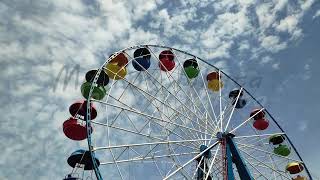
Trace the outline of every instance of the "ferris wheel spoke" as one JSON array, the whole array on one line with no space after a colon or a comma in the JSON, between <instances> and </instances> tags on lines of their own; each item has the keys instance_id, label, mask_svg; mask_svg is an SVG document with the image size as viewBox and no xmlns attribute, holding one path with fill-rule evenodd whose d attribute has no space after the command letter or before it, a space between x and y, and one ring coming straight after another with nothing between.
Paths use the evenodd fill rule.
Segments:
<instances>
[{"instance_id":1,"label":"ferris wheel spoke","mask_svg":"<svg viewBox=\"0 0 320 180\"><path fill-rule=\"evenodd\" d=\"M270 155L272 154L267 154L272 164L273 169L279 169L279 168L276 162L275 161L273 156ZM269 151L273 151L272 150L270 147L271 146L266 146L263 142L262 145L264 148L271 150ZM254 129L251 125L250 128L256 133L254 134L259 134L256 129ZM265 138L260 137L262 136L257 136L257 138L261 139L257 141L263 141ZM273 174L274 178L276 178L276 174L273 170Z\"/></svg>"},{"instance_id":2,"label":"ferris wheel spoke","mask_svg":"<svg viewBox=\"0 0 320 180\"><path fill-rule=\"evenodd\" d=\"M288 160L284 159L270 160L266 154L259 154L252 149L247 149L243 148L241 149L252 155L257 159L259 159L265 163L269 164L276 163L283 164L281 163L288 162ZM274 169L280 170L279 169L281 168L275 167L271 167ZM249 160L255 160L252 158L246 158ZM256 163L258 163L257 161Z\"/></svg>"},{"instance_id":3,"label":"ferris wheel spoke","mask_svg":"<svg viewBox=\"0 0 320 180\"><path fill-rule=\"evenodd\" d=\"M182 128L179 128L179 126L175 126L172 130L165 127L169 133L167 134L167 138L168 137L173 134L181 138L182 139L186 139L184 137L180 137L180 135L178 135L175 131L175 130L179 130L189 138L191 137L192 138L189 133L186 133L185 130L184 132ZM196 133L190 133L193 135L194 134L198 134ZM195 137L197 138L198 137L199 139L199 136Z\"/></svg>"},{"instance_id":4,"label":"ferris wheel spoke","mask_svg":"<svg viewBox=\"0 0 320 180\"><path fill-rule=\"evenodd\" d=\"M232 101L227 102L226 100L226 106L223 108L222 113L217 117L221 120L219 120L219 125L221 125L221 122L223 124L224 117L227 116L231 111L232 113L233 107L232 102L234 101ZM220 130L218 129L222 127L217 126L215 130Z\"/></svg>"},{"instance_id":5,"label":"ferris wheel spoke","mask_svg":"<svg viewBox=\"0 0 320 180\"><path fill-rule=\"evenodd\" d=\"M195 126L193 121L191 121L190 120L189 125L190 123L193 129L197 129L199 131L197 132L202 132L200 128L201 127L196 128L197 125L196 124ZM195 134L196 138L203 138L202 135L202 133L195 133L194 136ZM180 121L184 122L183 121L178 115L178 117L180 120ZM189 133L191 133L190 130Z\"/></svg>"},{"instance_id":6,"label":"ferris wheel spoke","mask_svg":"<svg viewBox=\"0 0 320 180\"><path fill-rule=\"evenodd\" d=\"M199 120L199 118L195 117L195 122L196 120L197 124L192 123L194 122L190 122L190 123L194 128L199 127L197 128L199 131L203 131L203 128L202 128L196 125L198 124L202 124L201 123ZM203 138L202 134L198 135L200 134L196 135L201 138ZM193 109L196 113L197 111L197 110L193 105ZM206 130L208 128L209 128L208 126L204 125ZM205 117L202 115L204 114L200 115L200 119L201 118ZM183 107L182 106L184 112L185 111L187 110ZM191 115L189 115L192 120L192 118L194 116ZM192 97L192 93L190 96Z\"/></svg>"},{"instance_id":7,"label":"ferris wheel spoke","mask_svg":"<svg viewBox=\"0 0 320 180\"><path fill-rule=\"evenodd\" d=\"M122 180L123 180L123 176L117 162L116 161L113 153L111 149L109 149L112 157L113 159L114 164L115 163L117 170Z\"/></svg>"},{"instance_id":8,"label":"ferris wheel spoke","mask_svg":"<svg viewBox=\"0 0 320 180\"><path fill-rule=\"evenodd\" d=\"M275 135L284 135L286 134L282 132L280 133L276 133L264 134L260 134L248 135L236 136L234 137L235 139L248 138L264 137L269 137Z\"/></svg>"},{"instance_id":9,"label":"ferris wheel spoke","mask_svg":"<svg viewBox=\"0 0 320 180\"><path fill-rule=\"evenodd\" d=\"M177 100L178 100L182 105L187 106L179 100L173 93L172 95L172 92L168 90L169 89L165 87L162 83L163 82L158 82L160 81L151 74L153 73L151 73L146 69L144 69L140 64L139 66L143 68L145 73L146 74L151 78L154 80L152 82L155 84L154 82L158 83L161 87L161 89L164 89ZM188 110L193 113L195 112L191 111L190 110L190 109ZM129 55L128 55L129 57L131 56ZM161 73L160 75L162 76ZM185 95L187 95L186 93Z\"/></svg>"},{"instance_id":10,"label":"ferris wheel spoke","mask_svg":"<svg viewBox=\"0 0 320 180\"><path fill-rule=\"evenodd\" d=\"M279 165L274 159L274 157L278 157L280 156L276 154L271 152L274 150L269 147L271 146L267 146L267 148L263 142L260 146L258 143L264 140L265 140L266 137L269 137L268 134L259 134L261 135L257 135L253 136L253 139L259 138L258 139L257 141L251 143L251 141L245 143L248 143L246 144L245 145L242 141L236 142L236 143L240 145L239 148L246 148L251 147L253 148L249 148L252 149L250 150L257 149L264 151L262 152L267 154L270 159L272 163L273 168L275 168L279 169L278 165ZM267 149L269 150L263 150L256 147L262 146L260 147ZM283 133L276 133L272 134L269 135L272 135L285 134ZM276 176L275 172L274 171L273 174L275 178ZM248 139L247 136L245 139ZM285 156L281 156L279 157L284 157ZM244 140L243 139L239 139L242 140ZM251 144L248 144L249 142ZM255 151L258 152L260 151ZM253 145L254 147L252 147ZM263 137L265 138L262 138ZM261 151L260 152L261 154Z\"/></svg>"},{"instance_id":11,"label":"ferris wheel spoke","mask_svg":"<svg viewBox=\"0 0 320 180\"><path fill-rule=\"evenodd\" d=\"M153 76L152 74L147 71L149 70L145 70L146 74L148 74L152 79L153 77L155 81L155 82L159 83L160 86L171 94L175 99L176 100L183 105L189 110L189 112L193 113L195 116L199 116L193 112L193 111L189 109L187 105L180 101L180 99L178 98L170 91L160 82L155 78ZM170 73L166 73L167 76L172 78L174 83L176 84L188 99L192 102L192 101L189 96L177 82L172 76ZM149 49L155 58L161 63L159 59L154 55L154 52L150 49ZM192 103L192 105L196 106L197 110L198 109L200 108L194 104L196 103ZM200 120L202 119L198 117ZM168 78L169 80L171 79L169 78ZM190 105L189 103L188 105Z\"/></svg>"},{"instance_id":12,"label":"ferris wheel spoke","mask_svg":"<svg viewBox=\"0 0 320 180\"><path fill-rule=\"evenodd\" d=\"M151 100L150 103L151 104L155 107L156 107L157 112L159 112L160 113L160 119L165 119L162 117L161 116L164 116L166 120L167 118L169 121L167 122L173 122L172 119L167 116L165 112L162 111L160 107L155 105ZM181 130L184 134L189 136L192 135L194 136L194 134L199 134L195 132L191 133L190 129L186 129L188 130L190 134L186 133L185 131L181 129ZM182 118L181 120L179 116L178 116L181 122L183 122ZM165 126L162 126L166 129L169 129ZM179 127L188 127L184 125L182 126ZM172 106L169 104L168 102L168 106ZM190 127L194 129L196 128L192 127ZM200 130L197 132L201 132ZM147 97L144 98L148 99ZM165 100L167 98L166 96ZM158 123L157 123L157 124L161 125ZM177 122L176 124L178 124ZM183 124L185 123L181 123ZM197 138L196 136L195 138Z\"/></svg>"},{"instance_id":13,"label":"ferris wheel spoke","mask_svg":"<svg viewBox=\"0 0 320 180\"><path fill-rule=\"evenodd\" d=\"M179 115L180 114L176 113L172 115L172 117L167 118L171 120L174 119L174 116ZM192 133L189 131L189 134L190 132L189 137L190 135L191 134L198 136L195 138L199 138L201 137L197 134L199 133ZM165 99L168 99L170 94L168 94L165 98L164 102L165 101L167 100ZM193 124L192 120L191 122L192 128L196 129L194 125ZM162 90L158 90L157 93L160 92L164 93L163 92ZM155 104L154 107L155 105L157 109L161 109L157 106ZM145 79L149 77L144 76ZM184 121L179 118L182 122ZM171 106L169 102L168 104L170 106ZM181 108L184 108L182 105ZM147 88L148 90L148 86L147 84ZM150 104L152 103L151 101ZM163 89L162 87L161 89ZM178 108L179 110L179 107Z\"/></svg>"},{"instance_id":14,"label":"ferris wheel spoke","mask_svg":"<svg viewBox=\"0 0 320 180\"><path fill-rule=\"evenodd\" d=\"M108 127L123 131L135 134L146 137L151 139L162 140L163 142L167 142L165 140L157 137L154 137L149 134L144 134L140 132L136 132L131 130L120 127L114 126L110 126ZM101 123L97 123L99 122L92 121L92 123L101 125L105 126L109 126L108 125ZM179 135L175 133L171 132L172 133L181 138L181 139L185 139ZM193 146L197 146L192 142L194 141L189 141ZM187 145L183 145L181 146L185 146Z\"/></svg>"},{"instance_id":15,"label":"ferris wheel spoke","mask_svg":"<svg viewBox=\"0 0 320 180\"><path fill-rule=\"evenodd\" d=\"M264 175L256 166L257 165L253 165L250 161L246 160L247 163L257 172L259 173L257 174L263 177L267 180L269 180L269 178Z\"/></svg>"},{"instance_id":16,"label":"ferris wheel spoke","mask_svg":"<svg viewBox=\"0 0 320 180\"><path fill-rule=\"evenodd\" d=\"M193 97L192 93L190 94L191 98L195 101L192 103L197 103L197 102L201 103L201 104L203 107L205 111L201 114L206 114L207 117L205 119L204 117L205 121L204 123L212 129L215 129L217 125L216 120L212 118L210 113L208 109L199 95L199 94L193 86L191 82L187 84L192 87L189 88L192 89L195 95L195 96L196 97L192 98ZM211 123L214 125L213 127L211 124ZM211 122L208 122L209 121Z\"/></svg>"},{"instance_id":17,"label":"ferris wheel spoke","mask_svg":"<svg viewBox=\"0 0 320 180\"><path fill-rule=\"evenodd\" d=\"M204 99L199 96L199 94L193 85L190 79L188 77L187 79L188 83L186 84L188 85L190 89L192 89L201 104L205 110L209 117L212 121L212 123L214 123L217 127L217 122L216 117L214 120L211 116L207 108L204 104L202 99ZM183 65L180 63L181 59L180 61L180 56L178 56L178 55L174 53L178 60L178 62L177 60L179 67L180 65L180 69L183 69ZM208 98L209 100L210 105L211 103L211 109L214 115L215 115L214 110L212 106L210 98ZM184 76L187 76L185 71L183 71ZM206 124L208 119L206 117ZM201 71L200 72L201 74ZM203 77L202 78L203 80ZM206 91L206 88L205 89Z\"/></svg>"},{"instance_id":18,"label":"ferris wheel spoke","mask_svg":"<svg viewBox=\"0 0 320 180\"><path fill-rule=\"evenodd\" d=\"M211 98L209 94L209 90L204 79L205 79L202 72L200 71L199 73L201 77L201 82L202 80L203 87L205 91L205 94L207 98L206 98L210 105L211 109L212 112L215 120L216 126L219 126L219 121L212 103ZM215 99L219 96L215 96L214 102L215 100Z\"/></svg>"},{"instance_id":19,"label":"ferris wheel spoke","mask_svg":"<svg viewBox=\"0 0 320 180\"><path fill-rule=\"evenodd\" d=\"M117 145L101 147L96 147L92 150L95 151L107 149L111 149L124 148L144 146L157 145L173 144L177 144L181 145L183 143L195 142L200 141L207 140L209 139L191 139L193 140L188 140L172 141L160 141L148 143L143 143L131 144ZM194 149L193 147L189 147L195 150L199 150L198 149Z\"/></svg>"},{"instance_id":20,"label":"ferris wheel spoke","mask_svg":"<svg viewBox=\"0 0 320 180\"><path fill-rule=\"evenodd\" d=\"M213 180L214 179L216 179L212 177L214 176L217 177L219 180L221 175L222 175L223 168L222 164L221 166L217 166L217 164L213 164L211 171L212 172L208 175L211 175ZM219 161L223 161L221 159L217 158L215 158ZM209 179L209 176L208 177Z\"/></svg>"},{"instance_id":21,"label":"ferris wheel spoke","mask_svg":"<svg viewBox=\"0 0 320 180\"><path fill-rule=\"evenodd\" d=\"M170 158L172 156L188 156L196 154L198 154L198 152L190 152L186 153L181 153L173 154L159 155L143 157L136 157L131 159L127 159L112 161L101 162L100 165L106 165L120 163L124 163L137 162L137 163L141 162L145 160L149 160L152 161L154 159L166 158Z\"/></svg>"},{"instance_id":22,"label":"ferris wheel spoke","mask_svg":"<svg viewBox=\"0 0 320 180\"><path fill-rule=\"evenodd\" d=\"M211 149L216 146L219 142L218 141L216 142L215 143L211 145L203 151L197 155L181 166L174 171L170 174L163 179L166 180L168 179L181 170L195 160L204 154L204 152L205 152Z\"/></svg>"},{"instance_id":23,"label":"ferris wheel spoke","mask_svg":"<svg viewBox=\"0 0 320 180\"><path fill-rule=\"evenodd\" d=\"M221 116L226 115L232 110L232 102L228 103L227 104L224 108L224 109L221 114L216 118L219 118L219 120ZM220 127L219 126L215 126L217 127L212 131L212 133L213 131L212 136L217 135L215 134L219 131ZM209 143L210 145L210 140ZM220 122L219 123L220 125Z\"/></svg>"},{"instance_id":24,"label":"ferris wheel spoke","mask_svg":"<svg viewBox=\"0 0 320 180\"><path fill-rule=\"evenodd\" d=\"M179 169L180 164L182 164L178 157L174 156L171 156L171 158L174 163L177 169L178 167ZM175 150L177 150L177 148L173 149L171 146L171 144L168 144L168 149L171 155L172 154L176 154ZM182 176L183 176L188 179L192 179L192 177L190 177L190 175L184 170L181 171Z\"/></svg>"},{"instance_id":25,"label":"ferris wheel spoke","mask_svg":"<svg viewBox=\"0 0 320 180\"><path fill-rule=\"evenodd\" d=\"M227 131L230 121L233 115L234 111L239 99L243 89L243 87L241 87L235 101L232 103L234 104L232 108L231 114L229 116L227 123L226 123L224 131Z\"/></svg>"},{"instance_id":26,"label":"ferris wheel spoke","mask_svg":"<svg viewBox=\"0 0 320 180\"><path fill-rule=\"evenodd\" d=\"M211 162L207 173L206 174L205 180L207 180L212 170L213 166L213 164L214 164L218 153L220 148L220 144L219 144L216 151L214 156Z\"/></svg>"},{"instance_id":27,"label":"ferris wheel spoke","mask_svg":"<svg viewBox=\"0 0 320 180\"><path fill-rule=\"evenodd\" d=\"M160 100L151 94L145 91L133 84L130 84L134 87L136 87L134 88L140 91L138 92L141 92L144 96L147 95L154 98L156 100L170 109L180 114L191 121L193 120L189 118L189 117L173 108L167 104L167 103ZM94 100L103 104L105 104L105 102ZM178 100L181 104L181 105L185 106L182 102ZM202 127L204 126L200 124L199 124L198 125ZM187 109L191 112L189 108L187 108ZM129 83L131 82L126 81ZM196 113L195 115L197 116Z\"/></svg>"},{"instance_id":28,"label":"ferris wheel spoke","mask_svg":"<svg viewBox=\"0 0 320 180\"><path fill-rule=\"evenodd\" d=\"M184 119L183 121L177 112L176 112L170 117L167 118L173 121L175 116L182 122L186 125L187 123L184 122ZM187 112L184 107L185 106L179 105L181 106L177 106L177 109L181 109L183 113L184 112ZM200 134L199 136L199 133L191 133L189 130L189 134L190 132L191 134L196 136L196 138L202 138ZM194 122L195 121L190 121L190 123L189 123L192 127L193 129L197 129L196 127L197 125L195 127ZM191 119L192 119L191 115L186 114L186 116L190 117L188 118ZM171 105L168 101L168 105L171 106ZM200 124L198 121L197 120L197 124ZM202 129L198 128L199 131L202 131L200 130Z\"/></svg>"},{"instance_id":29,"label":"ferris wheel spoke","mask_svg":"<svg viewBox=\"0 0 320 180\"><path fill-rule=\"evenodd\" d=\"M205 123L207 127L208 125L211 129L215 129L217 125L217 122L215 118L212 118L210 113L208 109L204 103L205 102L201 102L204 100L201 100L201 98L199 94L195 88L193 88L195 87L190 84L192 83L189 83L193 91L201 104L205 110L205 113L203 113L207 115L205 116L209 116L205 118ZM212 125L211 127L211 123L215 126L213 127ZM207 121L212 120L209 122Z\"/></svg>"},{"instance_id":30,"label":"ferris wheel spoke","mask_svg":"<svg viewBox=\"0 0 320 180\"><path fill-rule=\"evenodd\" d=\"M143 157L143 158L148 157L151 153L152 155L153 156L158 155L158 157L161 153L162 155L165 154L163 155L171 154L172 156L170 156L173 161L175 160L171 157L175 157L172 155L177 154L179 153L172 152L170 151L174 151L174 149L176 149L182 146L178 146L173 149L170 146L171 145L173 144L164 144L165 147L166 145L165 151L164 150L160 150L154 151L152 150L157 149L155 148L159 146L157 145L156 145L151 148L150 146L150 150L142 155L142 154L138 156L138 158ZM194 150L193 148L190 149ZM183 153L182 151L180 154ZM166 152L167 153L162 153L165 152ZM131 149L133 150L132 147ZM186 155L185 153L184 155Z\"/></svg>"},{"instance_id":31,"label":"ferris wheel spoke","mask_svg":"<svg viewBox=\"0 0 320 180\"><path fill-rule=\"evenodd\" d=\"M269 137L267 136L262 136L256 135L258 136L255 136L251 138L239 138L238 143L254 144L259 145L260 145L264 143L265 144L263 141L264 141Z\"/></svg>"},{"instance_id":32,"label":"ferris wheel spoke","mask_svg":"<svg viewBox=\"0 0 320 180\"><path fill-rule=\"evenodd\" d=\"M145 127L150 123L151 119L151 118L147 120L147 121L141 128L138 132L142 132ZM119 100L120 104L121 104L129 108L131 108L131 107L124 103L120 101ZM118 115L121 113L119 113L112 123L111 124L112 126L114 121L115 122L118 117ZM113 96L109 96L112 98L116 100ZM143 110L141 111L144 112L147 107ZM123 108L120 112L123 112L124 111ZM154 110L155 113L157 110Z\"/></svg>"},{"instance_id":33,"label":"ferris wheel spoke","mask_svg":"<svg viewBox=\"0 0 320 180\"><path fill-rule=\"evenodd\" d=\"M223 124L222 119L223 121L222 108L222 97L221 93L222 89L220 86L220 83L217 84L219 84L219 105L220 109L219 107L220 111L220 131L223 132ZM221 72L220 70L218 71L219 75L218 77L219 81L220 82L221 82Z\"/></svg>"},{"instance_id":34,"label":"ferris wheel spoke","mask_svg":"<svg viewBox=\"0 0 320 180\"><path fill-rule=\"evenodd\" d=\"M273 167L260 160L253 156L249 153L248 153L242 149L239 150L241 151L245 154L259 163L263 165L270 170L273 170L271 171L275 172L280 175L284 177L285 177L290 180L291 179L285 176L286 172L279 170L274 169Z\"/></svg>"},{"instance_id":35,"label":"ferris wheel spoke","mask_svg":"<svg viewBox=\"0 0 320 180\"><path fill-rule=\"evenodd\" d=\"M164 139L156 137L154 137L148 134L145 134L137 132L121 127L113 126L106 124L94 121L91 121L91 123L96 124L102 126L110 127L111 128L122 131L127 132L141 136L147 137L147 138L151 139L160 140L164 140Z\"/></svg>"},{"instance_id":36,"label":"ferris wheel spoke","mask_svg":"<svg viewBox=\"0 0 320 180\"><path fill-rule=\"evenodd\" d=\"M178 129L185 135L189 138L193 138L189 135L191 134L192 135L200 133L202 131L196 130L198 129L193 129L194 132L192 133L189 127L185 128L190 132L188 133L187 133L180 127L186 127L184 126L176 125L174 129L173 130L169 129L166 125L163 125L157 122L153 121L153 123L155 123L162 127L167 131L170 132L167 136L170 136L168 135L173 134L182 139L186 139L185 138L173 131L176 129ZM182 121L181 118L180 120ZM166 123L169 124L171 123ZM196 138L195 136L194 138Z\"/></svg>"},{"instance_id":37,"label":"ferris wheel spoke","mask_svg":"<svg viewBox=\"0 0 320 180\"><path fill-rule=\"evenodd\" d=\"M202 156L199 162L198 163L198 164L192 176L192 179L195 179L198 169L199 169L201 164L204 159L204 156Z\"/></svg>"},{"instance_id":38,"label":"ferris wheel spoke","mask_svg":"<svg viewBox=\"0 0 320 180\"><path fill-rule=\"evenodd\" d=\"M249 157L247 160L246 158L246 162L252 167L253 166L255 171L258 171L262 173L263 174L258 173L254 173L258 175L258 176L265 175L270 176L271 174L275 174L272 179L279 179L276 177L281 177L281 179L286 178L284 179L289 179L291 180L291 177L287 175L288 174L282 171L279 171L283 173L278 173L275 171L271 169L269 168L271 167L262 164L258 162L250 162ZM251 159L252 161L252 158Z\"/></svg>"},{"instance_id":39,"label":"ferris wheel spoke","mask_svg":"<svg viewBox=\"0 0 320 180\"><path fill-rule=\"evenodd\" d=\"M191 109L190 109L183 103L179 100L177 101L180 103L181 103L180 107L184 109L183 113L184 112L187 113L183 116L189 116L193 115L197 118L194 119L196 119L195 124L196 122L197 126L204 128L207 128L203 126L199 121L200 119L203 123L205 121L201 120L204 118L198 116L196 112L200 109L195 106L193 106L194 110L193 112ZM191 120L193 126L193 124L192 117L191 119L190 117L187 119ZM194 104L196 103L191 100L192 103L190 104ZM186 112L191 112L191 114L190 115ZM175 92L178 93L178 91ZM178 98L174 99L177 100L177 99Z\"/></svg>"},{"instance_id":40,"label":"ferris wheel spoke","mask_svg":"<svg viewBox=\"0 0 320 180\"><path fill-rule=\"evenodd\" d=\"M247 119L239 125L229 132L231 133L235 132L235 131L244 125L249 121L255 116L259 113L263 111L265 109L263 108L262 108L258 111L252 116Z\"/></svg>"},{"instance_id":41,"label":"ferris wheel spoke","mask_svg":"<svg viewBox=\"0 0 320 180\"><path fill-rule=\"evenodd\" d=\"M161 178L164 178L165 176L160 168L158 164L154 159L153 162L157 170L159 175L160 175Z\"/></svg>"},{"instance_id":42,"label":"ferris wheel spoke","mask_svg":"<svg viewBox=\"0 0 320 180\"><path fill-rule=\"evenodd\" d=\"M117 99L118 101L122 98L126 91L130 86L130 84L126 84L126 85L119 97ZM139 76L140 78L141 72L139 72L136 76L132 83L135 83L138 78ZM118 81L114 81L113 83L117 82Z\"/></svg>"},{"instance_id":43,"label":"ferris wheel spoke","mask_svg":"<svg viewBox=\"0 0 320 180\"><path fill-rule=\"evenodd\" d=\"M239 145L239 148L246 148L262 152L263 153L269 154L273 156L277 156L276 157L284 159L289 160L296 162L303 163L302 161L295 159L279 155L272 152L267 151L256 147L257 146L245 144L239 143L235 143Z\"/></svg>"},{"instance_id":44,"label":"ferris wheel spoke","mask_svg":"<svg viewBox=\"0 0 320 180\"><path fill-rule=\"evenodd\" d=\"M181 138L182 139L186 139L184 137L180 137L182 136L174 132L175 129L171 130L167 128L167 127L163 125L158 123L159 122L152 122L155 123L160 126L167 130L167 131L171 133L166 136L169 136L171 134L177 135L176 136ZM180 130L190 138L191 137L187 135L189 134L186 134L180 127L179 130ZM150 118L146 124L152 120ZM141 132L143 128L140 128L142 129L138 132ZM177 125L176 127L178 127Z\"/></svg>"},{"instance_id":45,"label":"ferris wheel spoke","mask_svg":"<svg viewBox=\"0 0 320 180\"><path fill-rule=\"evenodd\" d=\"M139 132L140 132L149 124L150 127L150 123L151 119L149 119L141 129ZM148 105L144 108L145 109L141 111L143 112L147 109L150 104L152 104L153 100L152 98L151 101L150 99ZM158 106L154 106L157 108L153 111L156 112L156 111L159 112L159 107ZM130 108L131 107L126 104L122 102L120 102L121 104L126 106ZM111 96L109 96L116 100L118 100L120 99L116 99ZM157 93L155 95L159 92L161 91L157 91ZM115 118L114 122L116 120ZM123 111L122 109L121 112Z\"/></svg>"},{"instance_id":46,"label":"ferris wheel spoke","mask_svg":"<svg viewBox=\"0 0 320 180\"><path fill-rule=\"evenodd\" d=\"M123 107L113 104L111 104L109 103L96 100L93 101L99 102L103 104L111 106L116 108L123 109L123 110L138 114L151 119L157 120L161 122L164 122L178 126L182 128L183 128L199 133L203 133L203 132L196 130L198 129L192 129L194 128L187 127L183 125L178 124L173 122L164 120L160 118L153 116L143 113L142 113L139 111L133 108L127 108ZM101 124L103 124L102 122Z\"/></svg>"},{"instance_id":47,"label":"ferris wheel spoke","mask_svg":"<svg viewBox=\"0 0 320 180\"><path fill-rule=\"evenodd\" d=\"M257 141L253 143L247 145L249 146L245 146L248 144L239 143L241 142L236 142L239 146L240 150L242 148L249 149L253 151L252 153L254 154L258 152L262 153L260 152L262 151L257 151L258 147L257 149L257 144L266 138L260 138L264 136L255 136L254 139L259 138L258 141ZM265 155L264 154L264 158L266 154L269 158L271 163L272 163L272 167L275 169L279 169L278 167L278 163L274 160L273 153L268 152L273 150L269 149L269 151L263 150L262 150ZM273 175L276 180L276 174L273 170ZM253 144L256 146L252 148L248 148L250 145L250 147L254 145ZM265 146L266 145L262 144L262 148L265 148ZM267 137L269 136L265 136L263 137ZM246 137L245 139L247 139Z\"/></svg>"}]
</instances>

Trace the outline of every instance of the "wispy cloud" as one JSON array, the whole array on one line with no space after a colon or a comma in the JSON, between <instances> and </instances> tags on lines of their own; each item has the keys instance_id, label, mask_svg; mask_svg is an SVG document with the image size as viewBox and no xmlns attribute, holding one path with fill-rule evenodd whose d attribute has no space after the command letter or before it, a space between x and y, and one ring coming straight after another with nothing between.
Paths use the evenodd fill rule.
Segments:
<instances>
[{"instance_id":1,"label":"wispy cloud","mask_svg":"<svg viewBox=\"0 0 320 180\"><path fill-rule=\"evenodd\" d=\"M313 19L314 19L320 16L320 10L319 10L314 14Z\"/></svg>"},{"instance_id":2,"label":"wispy cloud","mask_svg":"<svg viewBox=\"0 0 320 180\"><path fill-rule=\"evenodd\" d=\"M219 66L228 70L230 63L224 59L236 59L232 52L238 49L244 55L243 59L256 59L260 62L276 69L279 67L278 63L271 64L271 55L265 57L265 53L276 53L286 48L290 43L303 35L300 25L304 14L311 6L314 1L309 0L293 3L287 0L268 2L262 2L243 0L238 1L224 0L211 2L207 1L184 1L180 3L171 1L154 0L146 1L71 1L57 0L50 2L41 0L33 1L4 0L0 2L0 45L1 83L0 87L1 95L0 100L4 106L0 111L2 115L0 140L1 147L5 147L0 156L0 169L6 169L0 172L0 178L17 179L54 179L67 173L66 156L80 144L73 145L64 136L62 132L62 123L68 116L67 107L74 101L81 97L80 91L71 85L62 90L63 81L59 81L56 92L52 90L52 85L60 71L65 65L72 67L80 65L80 77L84 75L87 70L99 67L105 59L114 51L132 45L143 43L165 44L183 49L207 59L216 58L220 61L213 61ZM285 33L288 37L283 37L280 33ZM319 11L313 17L319 17Z\"/></svg>"}]
</instances>

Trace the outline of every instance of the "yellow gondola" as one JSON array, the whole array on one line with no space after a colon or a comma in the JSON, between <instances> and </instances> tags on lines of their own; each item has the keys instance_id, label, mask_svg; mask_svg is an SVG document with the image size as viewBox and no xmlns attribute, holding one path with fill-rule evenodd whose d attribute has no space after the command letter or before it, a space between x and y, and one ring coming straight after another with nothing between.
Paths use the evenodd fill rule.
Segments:
<instances>
[{"instance_id":1,"label":"yellow gondola","mask_svg":"<svg viewBox=\"0 0 320 180\"><path fill-rule=\"evenodd\" d=\"M307 178L303 176L298 175L297 177L291 179L294 180L307 180Z\"/></svg>"},{"instance_id":2,"label":"yellow gondola","mask_svg":"<svg viewBox=\"0 0 320 180\"><path fill-rule=\"evenodd\" d=\"M213 91L216 92L220 90L223 86L223 83L217 79L213 79L213 80L208 81L208 88Z\"/></svg>"},{"instance_id":3,"label":"yellow gondola","mask_svg":"<svg viewBox=\"0 0 320 180\"><path fill-rule=\"evenodd\" d=\"M122 66L122 67L117 65L117 63L108 63L105 67L105 71L110 78L111 79L117 80L122 79L126 76L127 72L126 67Z\"/></svg>"}]
</instances>

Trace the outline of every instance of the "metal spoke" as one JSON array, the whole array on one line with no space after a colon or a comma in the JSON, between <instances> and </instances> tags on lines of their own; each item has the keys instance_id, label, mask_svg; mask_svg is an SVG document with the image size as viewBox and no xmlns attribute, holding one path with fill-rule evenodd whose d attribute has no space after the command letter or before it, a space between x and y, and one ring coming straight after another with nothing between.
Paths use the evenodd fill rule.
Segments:
<instances>
[{"instance_id":1,"label":"metal spoke","mask_svg":"<svg viewBox=\"0 0 320 180\"><path fill-rule=\"evenodd\" d=\"M263 111L265 109L263 108L262 108L252 116L250 117L242 123L232 130L229 132L232 133L234 132L241 127L249 121L255 116L259 113Z\"/></svg>"},{"instance_id":2,"label":"metal spoke","mask_svg":"<svg viewBox=\"0 0 320 180\"><path fill-rule=\"evenodd\" d=\"M176 156L193 155L199 153L197 152L190 152L188 153L172 154L165 155L151 156L143 157L139 157L131 159L123 160L114 161L104 162L100 163L100 165L105 165L109 164L122 163L135 162L145 160L149 160L161 158L167 158L172 156Z\"/></svg>"},{"instance_id":3,"label":"metal spoke","mask_svg":"<svg viewBox=\"0 0 320 180\"><path fill-rule=\"evenodd\" d=\"M206 152L208 150L209 150L217 145L219 142L217 142L211 145L203 151L190 160L186 163L184 164L173 172L166 177L165 176L164 180L168 179L182 169L196 159L203 155L205 151Z\"/></svg>"},{"instance_id":4,"label":"metal spoke","mask_svg":"<svg viewBox=\"0 0 320 180\"><path fill-rule=\"evenodd\" d=\"M280 158L281 158L294 161L297 162L303 163L302 161L295 159L283 156L276 154L275 153L260 149L253 145L249 145L240 143L235 143L241 146L238 147L241 149L241 147L245 147L246 148L255 150L268 154L279 157Z\"/></svg>"},{"instance_id":5,"label":"metal spoke","mask_svg":"<svg viewBox=\"0 0 320 180\"><path fill-rule=\"evenodd\" d=\"M271 170L277 173L282 176L285 174L286 174L286 172L274 169L274 168L267 164L259 160L255 157L245 151L241 149L239 150L241 151L247 155L248 156L260 163L262 164ZM291 179L285 176L283 177L285 177L290 180Z\"/></svg>"},{"instance_id":6,"label":"metal spoke","mask_svg":"<svg viewBox=\"0 0 320 180\"><path fill-rule=\"evenodd\" d=\"M125 147L129 147L146 146L152 145L169 144L178 144L190 142L194 142L206 140L210 140L208 139L191 139L193 140L189 140L173 141L163 141L148 143L132 144L118 145L112 146L100 147L96 147L92 150L94 151L106 149L121 148Z\"/></svg>"}]
</instances>

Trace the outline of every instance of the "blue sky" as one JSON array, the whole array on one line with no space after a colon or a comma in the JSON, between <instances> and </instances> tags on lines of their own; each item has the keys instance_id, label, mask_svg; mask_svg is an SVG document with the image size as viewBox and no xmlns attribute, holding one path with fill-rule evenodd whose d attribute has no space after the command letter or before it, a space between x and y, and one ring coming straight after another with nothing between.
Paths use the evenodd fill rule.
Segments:
<instances>
[{"instance_id":1,"label":"blue sky","mask_svg":"<svg viewBox=\"0 0 320 180\"><path fill-rule=\"evenodd\" d=\"M296 146L312 173L319 178L320 146L318 142L320 123L318 118L319 102L320 51L319 47L320 37L320 3L316 0L294 0L256 1L252 0L186 1L143 0L129 1L70 1L58 0L50 2L43 0L2 0L0 4L0 64L1 68L0 85L1 118L0 141L2 152L0 156L0 179L59 179L71 170L66 164L66 158L73 150L87 143L72 143L63 136L62 124L68 116L68 105L80 97L79 89L73 86L77 78L81 82L86 71L99 66L114 51L137 44L158 44L179 48L206 59L243 83L248 84L246 88L257 97L263 99L263 103L279 122ZM79 65L80 70L79 76L73 76L65 89L63 88L64 78L56 80L60 70L65 66L71 69ZM250 85L251 80L259 77L262 81L259 86Z\"/></svg>"}]
</instances>

